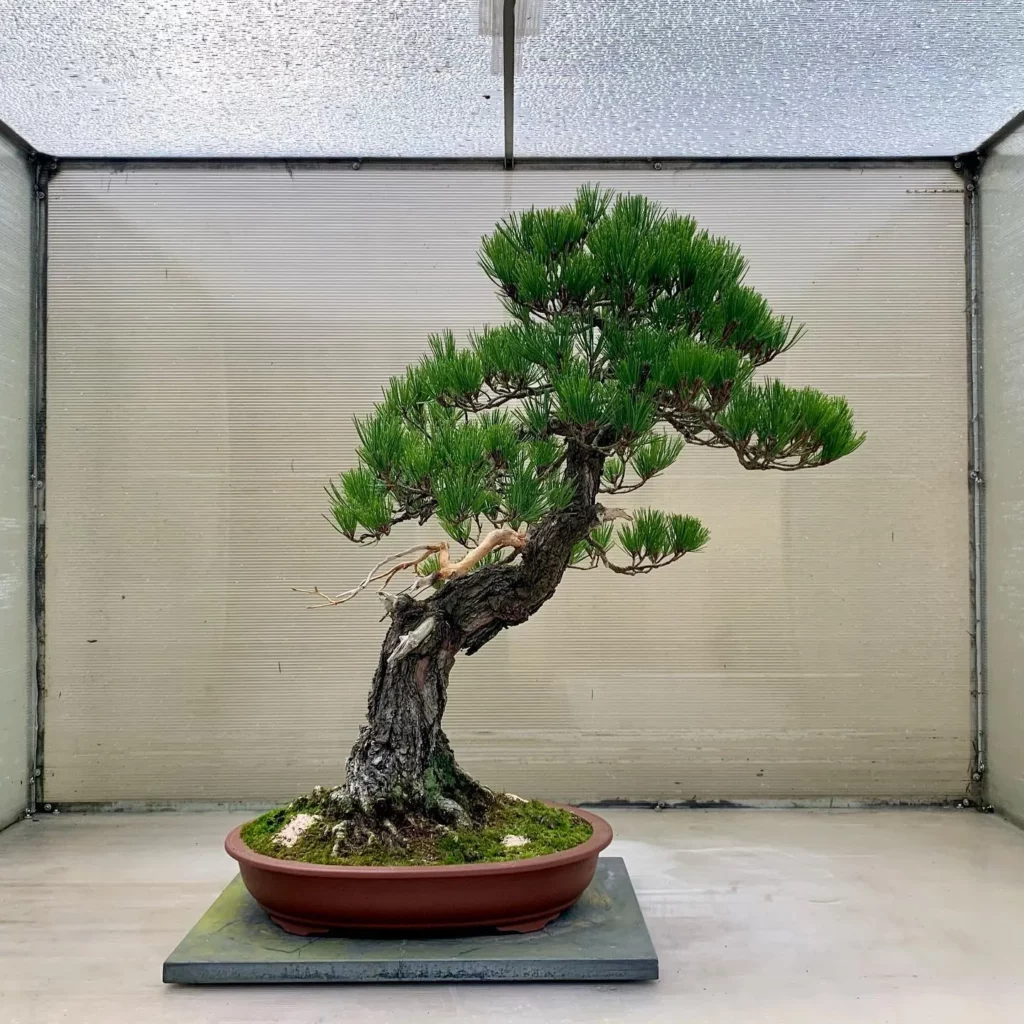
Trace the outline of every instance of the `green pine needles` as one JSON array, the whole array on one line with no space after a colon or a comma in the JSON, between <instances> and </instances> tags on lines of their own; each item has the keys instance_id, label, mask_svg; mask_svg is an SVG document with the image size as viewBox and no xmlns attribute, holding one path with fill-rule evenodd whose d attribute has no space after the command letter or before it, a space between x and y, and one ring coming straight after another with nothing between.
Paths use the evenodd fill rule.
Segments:
<instances>
[{"instance_id":1,"label":"green pine needles","mask_svg":"<svg viewBox=\"0 0 1024 1024\"><path fill-rule=\"evenodd\" d=\"M620 195L588 186L568 206L511 214L482 242L480 265L497 287L510 321L475 333L460 347L449 332L431 338L429 354L390 383L371 416L358 421L358 465L329 486L332 524L351 541L376 542L404 520L423 524L433 518L453 540L472 548L487 527L522 530L569 506L576 487L566 473L568 450L594 452L602 466L601 494L629 493L667 470L689 445L732 449L746 469L796 470L823 466L855 451L863 443L846 400L807 388L793 389L759 371L797 342L803 330L772 311L761 295L743 283L746 264L736 245L700 230L691 218L672 214L641 195ZM601 524L573 549L572 565L641 574L704 546L708 531L693 517L643 509L630 517ZM492 551L474 569L500 556Z\"/></svg>"}]
</instances>

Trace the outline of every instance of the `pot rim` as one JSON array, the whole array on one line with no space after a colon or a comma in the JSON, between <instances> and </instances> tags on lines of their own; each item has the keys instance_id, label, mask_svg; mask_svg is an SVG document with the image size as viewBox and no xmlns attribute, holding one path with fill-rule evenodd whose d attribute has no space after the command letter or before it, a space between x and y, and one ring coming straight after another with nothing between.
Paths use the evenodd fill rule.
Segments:
<instances>
[{"instance_id":1,"label":"pot rim","mask_svg":"<svg viewBox=\"0 0 1024 1024\"><path fill-rule=\"evenodd\" d=\"M569 811L591 824L594 833L585 842L566 850L518 860L455 865L380 866L310 864L271 857L252 850L241 840L240 832L245 823L232 830L225 840L225 852L241 864L284 875L313 877L386 878L403 878L460 877L541 871L596 856L610 844L613 836L611 826L597 814L571 805L552 804L552 806Z\"/></svg>"}]
</instances>

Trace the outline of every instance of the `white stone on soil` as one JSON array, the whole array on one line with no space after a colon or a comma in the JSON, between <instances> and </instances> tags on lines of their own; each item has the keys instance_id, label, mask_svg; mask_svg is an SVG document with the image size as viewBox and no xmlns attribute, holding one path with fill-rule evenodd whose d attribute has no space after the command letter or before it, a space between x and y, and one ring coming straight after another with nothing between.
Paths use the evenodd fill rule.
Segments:
<instances>
[{"instance_id":1,"label":"white stone on soil","mask_svg":"<svg viewBox=\"0 0 1024 1024\"><path fill-rule=\"evenodd\" d=\"M294 847L305 832L314 824L320 820L318 815L300 813L290 820L274 837L274 842L287 848Z\"/></svg>"},{"instance_id":2,"label":"white stone on soil","mask_svg":"<svg viewBox=\"0 0 1024 1024\"><path fill-rule=\"evenodd\" d=\"M502 837L502 846L509 848L518 848L527 845L530 841L527 837L511 834Z\"/></svg>"}]
</instances>

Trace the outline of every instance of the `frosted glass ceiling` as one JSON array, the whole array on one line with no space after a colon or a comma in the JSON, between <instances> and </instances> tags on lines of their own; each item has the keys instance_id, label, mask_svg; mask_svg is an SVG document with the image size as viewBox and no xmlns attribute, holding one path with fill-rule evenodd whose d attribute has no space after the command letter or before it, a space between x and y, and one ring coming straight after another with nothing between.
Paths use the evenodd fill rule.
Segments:
<instances>
[{"instance_id":1,"label":"frosted glass ceiling","mask_svg":"<svg viewBox=\"0 0 1024 1024\"><path fill-rule=\"evenodd\" d=\"M1024 0L544 0L540 33L524 39L517 77L516 152L518 156L846 156L947 155L972 148L1024 106ZM42 151L64 156L500 156L503 150L501 78L492 72L492 40L480 35L478 0L0 0L0 117Z\"/></svg>"}]
</instances>

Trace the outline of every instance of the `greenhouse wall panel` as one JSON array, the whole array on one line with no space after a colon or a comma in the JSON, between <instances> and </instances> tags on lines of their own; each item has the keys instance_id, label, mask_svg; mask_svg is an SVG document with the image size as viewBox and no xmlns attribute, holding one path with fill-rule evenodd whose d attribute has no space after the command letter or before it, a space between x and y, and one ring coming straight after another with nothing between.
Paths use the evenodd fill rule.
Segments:
<instances>
[{"instance_id":1,"label":"greenhouse wall panel","mask_svg":"<svg viewBox=\"0 0 1024 1024\"><path fill-rule=\"evenodd\" d=\"M451 327L458 338L505 315L476 259L479 239L508 211L567 201L584 181L644 193L743 246L750 279L780 312L807 324L806 338L771 367L785 381L846 395L869 439L855 456L811 474L745 472L730 452L694 447L642 493L643 504L698 515L712 531L707 549L650 578L575 572L536 617L455 664L445 724L461 762L490 786L566 800L941 800L964 794L971 754L964 224L962 182L946 164L838 165L521 165L513 174L478 164L69 164L50 185L46 799L67 802L285 799L318 783L338 782L362 716L384 629L374 595L324 608L292 588L340 592L356 584L384 554L441 534L431 522L360 549L325 524L325 483L351 465L357 443L352 417L369 413L385 382L424 352L428 334Z\"/></svg>"},{"instance_id":2,"label":"greenhouse wall panel","mask_svg":"<svg viewBox=\"0 0 1024 1024\"><path fill-rule=\"evenodd\" d=\"M1024 318L1024 129L1019 129L995 147L984 164L980 189L982 312L984 367L985 475L987 542L987 680L988 684L986 781L988 799L1000 810L1024 822L1024 549L1021 539L1024 522Z\"/></svg>"},{"instance_id":3,"label":"greenhouse wall panel","mask_svg":"<svg viewBox=\"0 0 1024 1024\"><path fill-rule=\"evenodd\" d=\"M31 507L30 460L32 429L30 378L31 353L32 177L24 153L0 135L0 650L4 651L0 664L0 828L22 815L28 803L32 719L30 707L33 665L30 571Z\"/></svg>"}]
</instances>

